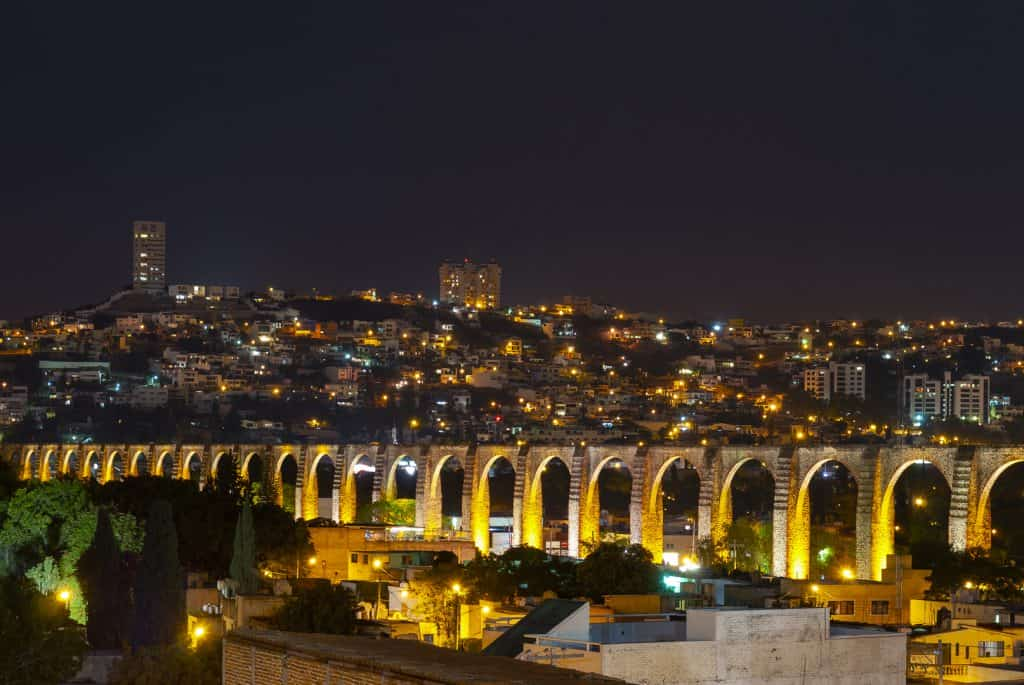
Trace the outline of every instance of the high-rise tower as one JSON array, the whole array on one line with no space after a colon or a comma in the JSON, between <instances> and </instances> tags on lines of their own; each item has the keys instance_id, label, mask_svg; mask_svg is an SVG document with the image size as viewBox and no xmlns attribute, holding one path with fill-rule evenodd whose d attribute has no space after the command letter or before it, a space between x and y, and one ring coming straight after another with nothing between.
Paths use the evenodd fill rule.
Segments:
<instances>
[{"instance_id":1,"label":"high-rise tower","mask_svg":"<svg viewBox=\"0 0 1024 685\"><path fill-rule=\"evenodd\" d=\"M133 289L157 293L166 291L166 226L164 222L150 221L134 221L133 226Z\"/></svg>"}]
</instances>

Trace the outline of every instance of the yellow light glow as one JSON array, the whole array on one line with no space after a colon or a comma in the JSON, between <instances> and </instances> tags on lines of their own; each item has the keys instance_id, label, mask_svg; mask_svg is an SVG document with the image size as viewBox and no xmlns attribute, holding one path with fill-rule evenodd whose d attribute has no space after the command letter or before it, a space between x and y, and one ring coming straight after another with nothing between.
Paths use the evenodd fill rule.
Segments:
<instances>
[{"instance_id":1,"label":"yellow light glow","mask_svg":"<svg viewBox=\"0 0 1024 685\"><path fill-rule=\"evenodd\" d=\"M481 609L482 614L486 615L490 613L491 609L491 607L487 606L482 606Z\"/></svg>"},{"instance_id":2,"label":"yellow light glow","mask_svg":"<svg viewBox=\"0 0 1024 685\"><path fill-rule=\"evenodd\" d=\"M379 559L374 559L372 563L372 565L374 569L379 570L383 567L383 562Z\"/></svg>"},{"instance_id":3,"label":"yellow light glow","mask_svg":"<svg viewBox=\"0 0 1024 685\"><path fill-rule=\"evenodd\" d=\"M854 572L849 568L843 568L841 571L841 575L843 579L849 580L854 578Z\"/></svg>"},{"instance_id":4,"label":"yellow light glow","mask_svg":"<svg viewBox=\"0 0 1024 685\"><path fill-rule=\"evenodd\" d=\"M308 560L308 565L310 566L314 566L317 562L317 557L315 556L311 556Z\"/></svg>"},{"instance_id":5,"label":"yellow light glow","mask_svg":"<svg viewBox=\"0 0 1024 685\"><path fill-rule=\"evenodd\" d=\"M458 595L461 591L461 585L458 583L456 583L452 585L452 590Z\"/></svg>"},{"instance_id":6,"label":"yellow light glow","mask_svg":"<svg viewBox=\"0 0 1024 685\"><path fill-rule=\"evenodd\" d=\"M64 602L68 602L71 596L70 591L66 590L62 590L59 594L59 599Z\"/></svg>"},{"instance_id":7,"label":"yellow light glow","mask_svg":"<svg viewBox=\"0 0 1024 685\"><path fill-rule=\"evenodd\" d=\"M915 497L914 501L914 505L918 507L924 507L926 502L924 498L922 497Z\"/></svg>"},{"instance_id":8,"label":"yellow light glow","mask_svg":"<svg viewBox=\"0 0 1024 685\"><path fill-rule=\"evenodd\" d=\"M811 592L815 594L819 594L820 588L817 584L814 584L810 586Z\"/></svg>"},{"instance_id":9,"label":"yellow light glow","mask_svg":"<svg viewBox=\"0 0 1024 685\"><path fill-rule=\"evenodd\" d=\"M193 632L194 637L198 639L205 635L205 628L202 626L197 626Z\"/></svg>"},{"instance_id":10,"label":"yellow light glow","mask_svg":"<svg viewBox=\"0 0 1024 685\"><path fill-rule=\"evenodd\" d=\"M964 584L964 588L969 590L973 589L974 585L972 581L966 581Z\"/></svg>"}]
</instances>

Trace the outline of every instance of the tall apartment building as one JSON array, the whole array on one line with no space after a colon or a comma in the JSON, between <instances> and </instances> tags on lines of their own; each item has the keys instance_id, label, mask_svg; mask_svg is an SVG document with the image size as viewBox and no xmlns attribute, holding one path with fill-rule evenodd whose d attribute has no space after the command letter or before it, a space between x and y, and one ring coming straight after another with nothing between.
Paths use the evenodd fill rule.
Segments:
<instances>
[{"instance_id":1,"label":"tall apartment building","mask_svg":"<svg viewBox=\"0 0 1024 685\"><path fill-rule=\"evenodd\" d=\"M991 398L990 381L989 376L979 375L966 375L954 381L951 373L946 371L942 380L931 379L926 374L914 374L903 377L901 393L903 419L912 426L921 426L929 421L955 418L973 423L984 424L989 422L989 406Z\"/></svg>"},{"instance_id":2,"label":"tall apartment building","mask_svg":"<svg viewBox=\"0 0 1024 685\"><path fill-rule=\"evenodd\" d=\"M133 226L133 289L162 294L166 288L166 226L164 222L148 221L134 221Z\"/></svg>"},{"instance_id":3,"label":"tall apartment building","mask_svg":"<svg viewBox=\"0 0 1024 685\"><path fill-rule=\"evenodd\" d=\"M446 304L484 309L492 309L500 306L501 268L494 260L486 264L476 264L467 259L462 262L443 261L439 269L440 291L440 301Z\"/></svg>"},{"instance_id":4,"label":"tall apartment building","mask_svg":"<svg viewBox=\"0 0 1024 685\"><path fill-rule=\"evenodd\" d=\"M827 368L822 367L805 370L803 380L804 389L818 400L829 401L832 397L843 396L851 396L864 400L866 396L866 381L864 365L859 363L846 363L830 362Z\"/></svg>"}]
</instances>

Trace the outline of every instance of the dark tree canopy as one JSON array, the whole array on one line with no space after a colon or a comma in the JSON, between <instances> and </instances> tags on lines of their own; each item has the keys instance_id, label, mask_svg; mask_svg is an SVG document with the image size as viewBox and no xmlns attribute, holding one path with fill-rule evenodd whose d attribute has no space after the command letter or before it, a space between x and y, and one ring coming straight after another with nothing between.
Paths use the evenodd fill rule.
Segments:
<instances>
[{"instance_id":1,"label":"dark tree canopy","mask_svg":"<svg viewBox=\"0 0 1024 685\"><path fill-rule=\"evenodd\" d=\"M644 594L657 592L659 588L659 571L653 560L651 553L639 544L625 546L615 543L605 542L598 545L577 567L577 577L582 594L596 602L600 602L605 594Z\"/></svg>"},{"instance_id":2,"label":"dark tree canopy","mask_svg":"<svg viewBox=\"0 0 1024 685\"><path fill-rule=\"evenodd\" d=\"M237 584L237 593L242 594L253 594L258 590L259 578L256 566L256 553L255 532L251 505L246 499L242 505L235 531L233 550L233 556L230 569L230 576Z\"/></svg>"},{"instance_id":3,"label":"dark tree canopy","mask_svg":"<svg viewBox=\"0 0 1024 685\"><path fill-rule=\"evenodd\" d=\"M340 634L351 634L355 627L356 600L353 594L345 587L322 582L299 590L289 597L273 619L274 626L281 630L297 632Z\"/></svg>"},{"instance_id":4,"label":"dark tree canopy","mask_svg":"<svg viewBox=\"0 0 1024 685\"><path fill-rule=\"evenodd\" d=\"M0 577L0 685L48 685L67 681L78 671L86 645L80 630L66 629L67 615L63 606L58 602L37 592L29 583L11 578Z\"/></svg>"},{"instance_id":5,"label":"dark tree canopy","mask_svg":"<svg viewBox=\"0 0 1024 685\"><path fill-rule=\"evenodd\" d=\"M178 541L171 508L167 501L157 500L152 503L147 521L145 539L135 582L135 617L133 629L133 648L169 645L181 639L186 632L185 599L185 585L177 549Z\"/></svg>"},{"instance_id":6,"label":"dark tree canopy","mask_svg":"<svg viewBox=\"0 0 1024 685\"><path fill-rule=\"evenodd\" d=\"M126 610L130 602L126 576L121 552L113 531L109 511L102 507L98 512L96 529L91 545L82 556L79 562L79 579L88 607L87 635L91 648L96 649L121 649L126 641Z\"/></svg>"}]
</instances>

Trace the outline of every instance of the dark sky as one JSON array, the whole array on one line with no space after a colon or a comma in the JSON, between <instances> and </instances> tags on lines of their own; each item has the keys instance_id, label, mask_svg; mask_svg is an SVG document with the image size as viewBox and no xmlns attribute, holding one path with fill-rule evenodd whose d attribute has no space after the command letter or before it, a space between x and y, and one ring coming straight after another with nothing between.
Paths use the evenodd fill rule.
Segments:
<instances>
[{"instance_id":1,"label":"dark sky","mask_svg":"<svg viewBox=\"0 0 1024 685\"><path fill-rule=\"evenodd\" d=\"M503 263L506 302L548 300L571 292L641 310L689 316L765 319L883 315L1000 317L1021 316L1019 263L1024 241L1020 212L1024 166L1024 5L1015 2L695 3L507 2L329 2L185 6L180 3L5 3L0 11L0 237L0 318L98 301L130 279L130 220L153 217L169 222L169 280L340 291L356 287L436 292L436 262L445 257L497 258Z\"/></svg>"}]
</instances>

